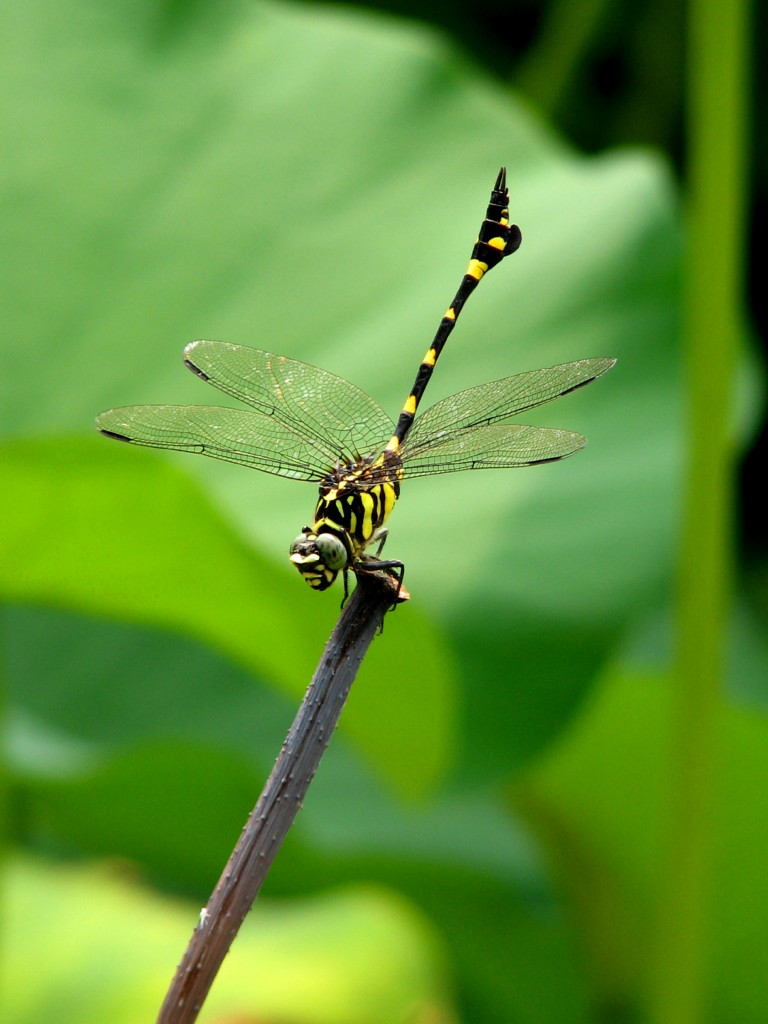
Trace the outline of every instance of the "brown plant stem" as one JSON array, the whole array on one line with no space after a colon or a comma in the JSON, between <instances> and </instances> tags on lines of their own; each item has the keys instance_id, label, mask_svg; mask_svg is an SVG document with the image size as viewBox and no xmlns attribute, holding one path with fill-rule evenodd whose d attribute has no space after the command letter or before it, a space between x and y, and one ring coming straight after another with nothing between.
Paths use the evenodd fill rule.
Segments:
<instances>
[{"instance_id":1,"label":"brown plant stem","mask_svg":"<svg viewBox=\"0 0 768 1024\"><path fill-rule=\"evenodd\" d=\"M260 889L276 855L295 818L336 725L364 655L394 600L406 600L406 592L396 593L396 583L384 574L359 572L357 586L337 622L265 787L199 920L161 1008L156 1024L190 1024L195 1021L221 964Z\"/></svg>"}]
</instances>

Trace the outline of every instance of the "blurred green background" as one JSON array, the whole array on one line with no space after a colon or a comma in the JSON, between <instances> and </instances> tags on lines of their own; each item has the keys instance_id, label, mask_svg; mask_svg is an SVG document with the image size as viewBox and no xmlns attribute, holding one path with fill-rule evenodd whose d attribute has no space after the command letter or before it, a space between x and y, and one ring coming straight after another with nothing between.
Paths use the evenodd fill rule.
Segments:
<instances>
[{"instance_id":1,"label":"blurred green background","mask_svg":"<svg viewBox=\"0 0 768 1024\"><path fill-rule=\"evenodd\" d=\"M118 404L219 402L180 362L187 341L209 336L302 358L355 381L394 415L463 271L499 165L505 164L523 247L485 282L453 335L426 402L492 378L587 356L619 358L606 378L525 420L585 432L590 447L568 462L516 472L460 474L405 484L386 552L405 561L412 598L375 641L303 811L219 977L200 1020L298 1024L548 1024L694 1020L661 1011L653 994L663 935L675 755L673 658L684 483L690 442L681 331L687 172L684 121L685 11L673 2L626 7L566 0L376 10L240 0L34 0L2 6L2 314L0 521L5 732L5 872L0 1019L15 1024L152 1021L187 939L269 771L338 611L339 590L314 595L287 564L287 546L314 510L314 488L212 462L111 445L92 431L93 415ZM717 736L704 843L712 864L700 914L679 921L706 968L693 982L700 1021L760 1023L768 1017L768 763L768 572L758 347L744 338L733 436L744 465L735 513L725 687L709 707ZM764 136L760 138L744 203L757 237L766 209ZM760 295L750 311L759 328L766 314Z\"/></svg>"}]
</instances>

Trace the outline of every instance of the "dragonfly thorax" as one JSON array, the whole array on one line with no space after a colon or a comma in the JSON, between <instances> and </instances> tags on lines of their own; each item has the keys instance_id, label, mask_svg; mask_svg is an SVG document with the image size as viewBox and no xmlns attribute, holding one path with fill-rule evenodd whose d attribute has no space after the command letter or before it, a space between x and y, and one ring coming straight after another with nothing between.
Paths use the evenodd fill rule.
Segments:
<instances>
[{"instance_id":1,"label":"dragonfly thorax","mask_svg":"<svg viewBox=\"0 0 768 1024\"><path fill-rule=\"evenodd\" d=\"M382 537L384 524L400 494L401 460L395 452L386 452L376 458L362 458L343 466L339 464L322 480L312 528L307 526L291 545L290 560L313 589L324 590L332 584L339 572L359 562L369 544Z\"/></svg>"}]
</instances>

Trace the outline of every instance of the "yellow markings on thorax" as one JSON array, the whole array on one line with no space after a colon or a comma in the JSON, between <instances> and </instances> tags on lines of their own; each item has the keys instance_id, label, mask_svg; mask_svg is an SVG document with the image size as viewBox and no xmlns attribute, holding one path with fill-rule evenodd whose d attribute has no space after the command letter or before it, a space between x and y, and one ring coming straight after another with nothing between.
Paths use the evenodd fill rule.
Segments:
<instances>
[{"instance_id":1,"label":"yellow markings on thorax","mask_svg":"<svg viewBox=\"0 0 768 1024\"><path fill-rule=\"evenodd\" d=\"M383 504L381 520L382 525L386 519L387 519L393 508L397 499L397 494L393 485L389 483L384 483L381 488L383 499Z\"/></svg>"},{"instance_id":2,"label":"yellow markings on thorax","mask_svg":"<svg viewBox=\"0 0 768 1024\"><path fill-rule=\"evenodd\" d=\"M346 491L344 481L319 498L315 513L313 529L316 533L324 529L328 529L346 538L353 560L362 552L392 511L399 493L399 484L394 481L384 481L361 489L353 488ZM364 467L362 471L349 474L348 480L353 480L369 471L371 467ZM383 452L373 466L382 466L385 461ZM401 468L398 472L398 479L402 479Z\"/></svg>"},{"instance_id":3,"label":"yellow markings on thorax","mask_svg":"<svg viewBox=\"0 0 768 1024\"><path fill-rule=\"evenodd\" d=\"M400 441L397 436L393 436L388 443L384 451L389 451L394 452L399 450L400 446Z\"/></svg>"},{"instance_id":4,"label":"yellow markings on thorax","mask_svg":"<svg viewBox=\"0 0 768 1024\"><path fill-rule=\"evenodd\" d=\"M470 260L466 273L466 275L479 281L488 270L488 265L474 258Z\"/></svg>"},{"instance_id":5,"label":"yellow markings on thorax","mask_svg":"<svg viewBox=\"0 0 768 1024\"><path fill-rule=\"evenodd\" d=\"M362 491L358 495L364 512L362 526L359 534L366 542L372 535L375 528L373 522L373 515L376 504L374 497L370 492Z\"/></svg>"}]
</instances>

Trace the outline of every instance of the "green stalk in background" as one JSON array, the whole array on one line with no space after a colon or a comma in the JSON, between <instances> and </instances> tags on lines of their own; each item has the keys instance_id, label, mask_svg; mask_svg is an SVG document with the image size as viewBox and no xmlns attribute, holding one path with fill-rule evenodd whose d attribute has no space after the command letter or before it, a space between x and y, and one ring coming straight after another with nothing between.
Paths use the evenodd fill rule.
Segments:
<instances>
[{"instance_id":1,"label":"green stalk in background","mask_svg":"<svg viewBox=\"0 0 768 1024\"><path fill-rule=\"evenodd\" d=\"M608 0L555 0L544 7L544 21L536 44L523 56L515 74L515 87L535 100L540 111L552 119L561 108L570 88L593 42L609 6Z\"/></svg>"},{"instance_id":2,"label":"green stalk in background","mask_svg":"<svg viewBox=\"0 0 768 1024\"><path fill-rule=\"evenodd\" d=\"M650 985L651 1017L654 1024L693 1024L706 1018L711 881L717 826L716 804L721 688L731 585L734 449L732 404L735 361L742 324L746 137L748 62L748 9L746 1L692 0L689 10L687 248L684 297L684 321L689 420L689 448L678 584L678 643L671 729L670 826L660 889L661 904L653 978Z\"/></svg>"}]
</instances>

